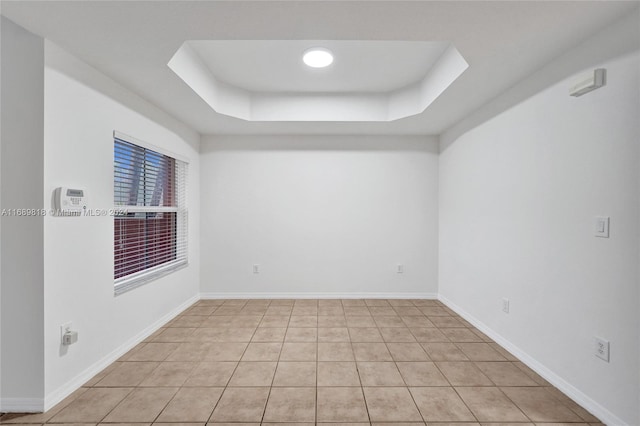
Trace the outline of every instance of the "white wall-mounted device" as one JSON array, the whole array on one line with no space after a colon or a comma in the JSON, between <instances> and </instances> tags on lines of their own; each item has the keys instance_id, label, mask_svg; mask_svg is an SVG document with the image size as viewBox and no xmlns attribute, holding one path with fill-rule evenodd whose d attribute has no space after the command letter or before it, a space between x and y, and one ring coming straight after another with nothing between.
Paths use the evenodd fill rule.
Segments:
<instances>
[{"instance_id":1,"label":"white wall-mounted device","mask_svg":"<svg viewBox=\"0 0 640 426\"><path fill-rule=\"evenodd\" d=\"M86 200L85 191L82 189L75 189L64 187L55 188L54 195L54 207L56 215L63 216L79 216L86 207Z\"/></svg>"},{"instance_id":2,"label":"white wall-mounted device","mask_svg":"<svg viewBox=\"0 0 640 426\"><path fill-rule=\"evenodd\" d=\"M599 337L595 337L595 355L605 361L610 363L610 342L606 340Z\"/></svg>"},{"instance_id":3,"label":"white wall-mounted device","mask_svg":"<svg viewBox=\"0 0 640 426\"><path fill-rule=\"evenodd\" d=\"M67 346L77 342L78 340L78 332L73 330L72 329L72 322L68 322L60 326L61 338L61 343L63 346Z\"/></svg>"},{"instance_id":4,"label":"white wall-mounted device","mask_svg":"<svg viewBox=\"0 0 640 426\"><path fill-rule=\"evenodd\" d=\"M592 74L586 77L582 78L581 81L570 88L569 91L570 96L578 97L597 89L606 85L606 69L600 68L602 69L595 69Z\"/></svg>"},{"instance_id":5,"label":"white wall-mounted device","mask_svg":"<svg viewBox=\"0 0 640 426\"><path fill-rule=\"evenodd\" d=\"M594 236L604 238L609 238L609 233L610 217L595 217L595 225Z\"/></svg>"}]
</instances>

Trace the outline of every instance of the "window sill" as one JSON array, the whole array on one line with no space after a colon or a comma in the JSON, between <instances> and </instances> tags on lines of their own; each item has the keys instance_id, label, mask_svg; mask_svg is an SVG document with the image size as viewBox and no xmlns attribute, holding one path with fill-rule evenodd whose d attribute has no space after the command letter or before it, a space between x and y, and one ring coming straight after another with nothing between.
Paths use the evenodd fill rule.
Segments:
<instances>
[{"instance_id":1,"label":"window sill","mask_svg":"<svg viewBox=\"0 0 640 426\"><path fill-rule=\"evenodd\" d=\"M156 280L173 272L188 266L188 261L184 259L165 264L121 278L115 281L114 288L114 295L117 296Z\"/></svg>"}]
</instances>

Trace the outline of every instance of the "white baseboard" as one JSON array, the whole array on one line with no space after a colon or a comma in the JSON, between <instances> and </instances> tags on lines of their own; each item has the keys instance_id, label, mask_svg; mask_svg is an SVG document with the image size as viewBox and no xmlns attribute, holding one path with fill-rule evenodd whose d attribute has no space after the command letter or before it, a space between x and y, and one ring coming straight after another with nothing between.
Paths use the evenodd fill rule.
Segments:
<instances>
[{"instance_id":1,"label":"white baseboard","mask_svg":"<svg viewBox=\"0 0 640 426\"><path fill-rule=\"evenodd\" d=\"M439 300L497 343L503 347L515 356L526 365L546 380L572 399L607 425L623 426L628 425L613 413L589 397L525 352L485 324L445 297L439 294Z\"/></svg>"},{"instance_id":2,"label":"white baseboard","mask_svg":"<svg viewBox=\"0 0 640 426\"><path fill-rule=\"evenodd\" d=\"M43 405L45 411L50 409L80 387L90 379L156 331L164 325L197 301L199 297L195 295L162 317L117 348L84 371L79 374L62 386L46 395L44 400L44 404L41 403L39 411L42 411ZM14 410L6 412L19 412Z\"/></svg>"},{"instance_id":3,"label":"white baseboard","mask_svg":"<svg viewBox=\"0 0 640 426\"><path fill-rule=\"evenodd\" d=\"M226 293L207 292L199 294L201 299L438 299L438 293L397 293L375 292L351 292L347 293L333 292L271 292L260 293L256 292Z\"/></svg>"},{"instance_id":4,"label":"white baseboard","mask_svg":"<svg viewBox=\"0 0 640 426\"><path fill-rule=\"evenodd\" d=\"M5 412L9 413L13 412L24 413L38 413L43 411L44 405L44 399L38 398L0 398L0 412Z\"/></svg>"}]
</instances>

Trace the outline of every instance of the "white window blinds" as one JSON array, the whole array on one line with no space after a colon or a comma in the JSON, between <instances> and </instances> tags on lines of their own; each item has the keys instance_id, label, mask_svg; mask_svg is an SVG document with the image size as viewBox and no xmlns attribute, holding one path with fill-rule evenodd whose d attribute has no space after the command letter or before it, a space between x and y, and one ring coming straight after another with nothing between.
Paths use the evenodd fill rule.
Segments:
<instances>
[{"instance_id":1,"label":"white window blinds","mask_svg":"<svg viewBox=\"0 0 640 426\"><path fill-rule=\"evenodd\" d=\"M114 205L116 212L114 219L114 267L115 293L118 294L157 278L187 264L187 220L186 193L187 163L169 156L136 144L117 134L114 137Z\"/></svg>"}]
</instances>

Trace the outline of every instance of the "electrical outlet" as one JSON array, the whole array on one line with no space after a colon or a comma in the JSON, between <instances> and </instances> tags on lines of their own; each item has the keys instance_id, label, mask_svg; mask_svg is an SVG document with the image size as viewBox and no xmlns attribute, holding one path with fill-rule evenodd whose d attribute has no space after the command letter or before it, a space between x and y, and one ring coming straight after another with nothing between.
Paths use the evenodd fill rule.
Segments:
<instances>
[{"instance_id":1,"label":"electrical outlet","mask_svg":"<svg viewBox=\"0 0 640 426\"><path fill-rule=\"evenodd\" d=\"M609 362L610 350L610 342L599 337L595 337L595 355L599 358L603 359L604 361Z\"/></svg>"},{"instance_id":2,"label":"electrical outlet","mask_svg":"<svg viewBox=\"0 0 640 426\"><path fill-rule=\"evenodd\" d=\"M260 265L256 264L254 264L253 267L253 274L259 274L260 272Z\"/></svg>"},{"instance_id":3,"label":"electrical outlet","mask_svg":"<svg viewBox=\"0 0 640 426\"><path fill-rule=\"evenodd\" d=\"M505 313L509 313L510 308L510 304L509 299L505 298L502 298L502 311Z\"/></svg>"},{"instance_id":4,"label":"electrical outlet","mask_svg":"<svg viewBox=\"0 0 640 426\"><path fill-rule=\"evenodd\" d=\"M63 342L63 338L65 334L66 333L71 331L72 329L72 322L68 322L61 325L60 326L60 341Z\"/></svg>"}]
</instances>

